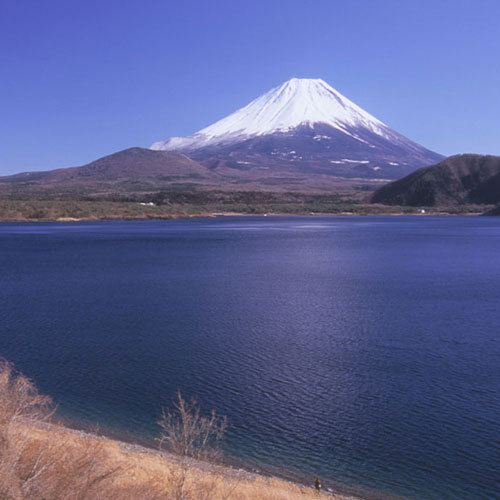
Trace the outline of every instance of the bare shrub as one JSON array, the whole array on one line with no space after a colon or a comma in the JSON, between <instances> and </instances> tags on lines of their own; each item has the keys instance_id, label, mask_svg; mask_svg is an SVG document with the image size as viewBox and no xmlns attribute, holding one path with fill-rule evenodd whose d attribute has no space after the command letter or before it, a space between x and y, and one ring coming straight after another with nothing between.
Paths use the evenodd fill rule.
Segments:
<instances>
[{"instance_id":1,"label":"bare shrub","mask_svg":"<svg viewBox=\"0 0 500 500\"><path fill-rule=\"evenodd\" d=\"M32 382L14 369L13 365L0 359L0 500L116 500L124 498L131 500L206 500L230 498L238 480L229 479L221 469L205 461L221 459L220 444L227 426L226 419L219 416L213 411L207 416L203 416L196 401L187 402L178 394L173 412L163 412L160 422L160 449L172 452L170 459L155 466L143 466L141 460L120 450L118 445L94 436L65 429L51 423L55 408L50 398L40 394Z\"/></svg>"},{"instance_id":2,"label":"bare shrub","mask_svg":"<svg viewBox=\"0 0 500 500\"><path fill-rule=\"evenodd\" d=\"M88 439L85 445L71 443L58 436L58 440L47 439L43 432L49 432L46 425L50 420L54 412L54 405L49 397L41 395L30 380L16 372L12 364L4 360L0 360L0 499L5 500L33 500L48 499L53 500L66 499L83 500L106 497L101 495L111 484L110 480L118 470L107 465L102 447L97 440Z\"/></svg>"},{"instance_id":3,"label":"bare shrub","mask_svg":"<svg viewBox=\"0 0 500 500\"><path fill-rule=\"evenodd\" d=\"M15 371L13 365L5 360L0 359L0 435L2 439L5 438L5 433L16 420L22 419L25 421L43 421L48 419L53 413L53 407L51 397L40 395L34 384L28 379Z\"/></svg>"},{"instance_id":4,"label":"bare shrub","mask_svg":"<svg viewBox=\"0 0 500 500\"><path fill-rule=\"evenodd\" d=\"M178 391L173 412L162 412L162 416L158 422L161 429L160 442L160 449L165 449L179 456L199 459L212 460L218 459L221 455L220 446L221 441L227 428L227 419L216 414L213 409L209 417L202 416L198 402L194 398L189 402L185 401Z\"/></svg>"},{"instance_id":5,"label":"bare shrub","mask_svg":"<svg viewBox=\"0 0 500 500\"><path fill-rule=\"evenodd\" d=\"M80 439L76 445L67 441L63 441L53 448L46 473L37 484L37 494L30 498L38 498L86 500L114 498L113 493L115 488L113 479L123 472L122 467L110 464L103 444L98 440L89 437Z\"/></svg>"},{"instance_id":6,"label":"bare shrub","mask_svg":"<svg viewBox=\"0 0 500 500\"><path fill-rule=\"evenodd\" d=\"M42 450L36 450L24 429L24 425L31 425L35 422L43 422L49 419L53 410L51 398L39 394L33 383L28 379L16 373L12 364L0 359L0 497L8 499L24 498L25 491L31 489L31 485L36 478L40 476L45 467ZM35 459L31 464L26 463L25 458L27 454L34 454Z\"/></svg>"},{"instance_id":7,"label":"bare shrub","mask_svg":"<svg viewBox=\"0 0 500 500\"><path fill-rule=\"evenodd\" d=\"M194 398L187 402L178 391L173 412L162 412L162 416L158 422L161 429L159 441L161 450L166 450L178 456L178 465L170 468L168 479L170 487L170 494L177 500L197 499L202 500L229 498L236 485L228 482L213 470L201 472L194 460L219 461L222 455L220 444L227 427L227 421L225 417L218 416L213 409L208 417L201 415L199 403Z\"/></svg>"}]
</instances>

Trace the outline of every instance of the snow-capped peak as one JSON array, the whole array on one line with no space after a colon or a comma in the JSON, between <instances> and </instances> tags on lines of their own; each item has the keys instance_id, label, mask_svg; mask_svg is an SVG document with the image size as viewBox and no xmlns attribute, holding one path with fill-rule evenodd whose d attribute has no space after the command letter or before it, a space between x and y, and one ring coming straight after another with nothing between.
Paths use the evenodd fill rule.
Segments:
<instances>
[{"instance_id":1,"label":"snow-capped peak","mask_svg":"<svg viewBox=\"0 0 500 500\"><path fill-rule=\"evenodd\" d=\"M294 78L276 87L230 115L188 137L174 137L167 140L154 143L150 148L157 150L190 150L214 144L230 142L253 136L260 136L280 132L286 132L301 125L326 124L356 139L359 139L352 129L363 128L382 137L391 136L391 130L384 124L345 97L321 79L305 79Z\"/></svg>"}]
</instances>

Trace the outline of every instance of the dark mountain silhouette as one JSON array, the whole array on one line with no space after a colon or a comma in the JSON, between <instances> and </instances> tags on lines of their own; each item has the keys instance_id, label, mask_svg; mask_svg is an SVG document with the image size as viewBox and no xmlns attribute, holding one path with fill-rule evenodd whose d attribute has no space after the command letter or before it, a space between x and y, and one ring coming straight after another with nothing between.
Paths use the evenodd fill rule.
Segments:
<instances>
[{"instance_id":1,"label":"dark mountain silhouette","mask_svg":"<svg viewBox=\"0 0 500 500\"><path fill-rule=\"evenodd\" d=\"M422 168L403 178L383 186L376 191L372 198L372 202L393 205L424 206L448 206L462 204L500 204L500 157L471 154L464 154L450 157L435 165Z\"/></svg>"}]
</instances>

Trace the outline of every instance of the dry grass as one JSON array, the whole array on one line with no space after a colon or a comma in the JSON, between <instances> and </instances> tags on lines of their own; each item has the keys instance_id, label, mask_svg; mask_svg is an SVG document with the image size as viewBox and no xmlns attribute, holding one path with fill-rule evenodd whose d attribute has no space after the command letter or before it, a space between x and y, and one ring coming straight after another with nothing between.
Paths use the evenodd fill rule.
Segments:
<instances>
[{"instance_id":1,"label":"dry grass","mask_svg":"<svg viewBox=\"0 0 500 500\"><path fill-rule=\"evenodd\" d=\"M0 500L205 500L216 499L247 500L288 500L318 498L318 494L311 489L276 479L263 477L221 466L192 457L210 458L225 429L225 420L212 413L210 417L202 417L195 402L186 403L179 394L176 414L165 413L160 422L162 429L161 442L182 455L168 454L69 429L50 422L54 409L50 398L40 395L32 382L14 370L13 366L5 361L0 361ZM179 445L185 446L184 450L177 449Z\"/></svg>"},{"instance_id":2,"label":"dry grass","mask_svg":"<svg viewBox=\"0 0 500 500\"><path fill-rule=\"evenodd\" d=\"M40 395L32 382L16 372L11 364L2 360L0 364L0 496L1 500L62 499L71 498L77 500L94 498L110 484L109 479L118 472L119 467L104 460L104 451L101 443L83 443L79 448L64 440L38 439L36 430L50 419L54 410L50 398Z\"/></svg>"},{"instance_id":3,"label":"dry grass","mask_svg":"<svg viewBox=\"0 0 500 500\"><path fill-rule=\"evenodd\" d=\"M207 199L181 201L153 206L143 205L137 202L96 200L92 201L76 199L69 200L40 200L34 199L20 200L0 198L0 221L20 222L25 221L67 221L130 220L169 219L238 214L256 215L261 214L294 215L305 214L330 215L353 214L365 215L400 214L419 214L419 210L413 207L403 207L374 204L370 204L361 197L367 194L357 193L321 195L270 193L243 193L249 196L238 196L238 192L225 195L218 193L207 193ZM426 209L427 214L450 213L480 213L493 206L468 206ZM255 194L255 200L249 195ZM218 200L218 194L222 199Z\"/></svg>"},{"instance_id":4,"label":"dry grass","mask_svg":"<svg viewBox=\"0 0 500 500\"><path fill-rule=\"evenodd\" d=\"M112 496L96 496L95 499L124 498L135 500L147 500L180 499L178 485L174 479L180 475L184 476L183 462L180 457L165 454L137 446L119 442L106 438L67 429L61 426L52 425L37 429L34 439L59 441L71 446L75 451L82 447L88 447L89 443L98 444L103 453L102 459L111 470L117 468L119 472L109 479L114 489L108 488L106 495ZM185 479L185 498L198 499L264 500L300 500L325 498L334 498L317 494L313 489L275 478L269 478L239 470L192 459L186 462L188 466Z\"/></svg>"}]
</instances>

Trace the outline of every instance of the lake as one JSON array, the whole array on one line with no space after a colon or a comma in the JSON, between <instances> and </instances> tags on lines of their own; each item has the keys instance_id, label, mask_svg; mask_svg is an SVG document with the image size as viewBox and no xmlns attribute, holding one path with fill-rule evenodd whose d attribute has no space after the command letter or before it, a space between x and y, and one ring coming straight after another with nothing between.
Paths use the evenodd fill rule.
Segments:
<instances>
[{"instance_id":1,"label":"lake","mask_svg":"<svg viewBox=\"0 0 500 500\"><path fill-rule=\"evenodd\" d=\"M411 499L500 499L500 219L483 217L227 217L223 218L164 221L0 224L0 352L56 401L63 416L147 439L157 434L156 420L180 388L185 397L196 396L203 408L227 416L230 424L224 448L232 458L273 468Z\"/></svg>"}]
</instances>

